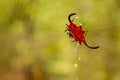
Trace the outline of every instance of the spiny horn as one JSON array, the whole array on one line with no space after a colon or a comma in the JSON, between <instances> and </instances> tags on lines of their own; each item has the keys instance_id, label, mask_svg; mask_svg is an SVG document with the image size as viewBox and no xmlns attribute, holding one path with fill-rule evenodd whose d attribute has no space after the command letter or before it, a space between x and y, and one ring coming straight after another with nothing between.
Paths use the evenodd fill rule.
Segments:
<instances>
[{"instance_id":1,"label":"spiny horn","mask_svg":"<svg viewBox=\"0 0 120 80\"><path fill-rule=\"evenodd\" d=\"M96 49L100 47L99 46L93 47L89 46L85 41L84 44L88 47L92 49Z\"/></svg>"},{"instance_id":2,"label":"spiny horn","mask_svg":"<svg viewBox=\"0 0 120 80\"><path fill-rule=\"evenodd\" d=\"M69 22L72 23L71 16L76 15L76 13L71 13L68 17Z\"/></svg>"}]
</instances>

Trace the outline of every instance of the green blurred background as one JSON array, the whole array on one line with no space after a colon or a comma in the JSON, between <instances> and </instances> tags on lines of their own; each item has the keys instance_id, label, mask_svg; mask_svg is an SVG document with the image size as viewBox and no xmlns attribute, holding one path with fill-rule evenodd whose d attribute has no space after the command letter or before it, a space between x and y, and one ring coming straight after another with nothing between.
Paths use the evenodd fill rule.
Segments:
<instances>
[{"instance_id":1,"label":"green blurred background","mask_svg":"<svg viewBox=\"0 0 120 80\"><path fill-rule=\"evenodd\" d=\"M0 0L0 80L120 80L120 24L120 0ZM66 23L69 23L67 18L69 14L74 12L77 13L78 17L79 18L74 21L78 26L81 22L83 24L83 28L88 31L86 38L87 44L94 46L99 45L101 48L94 50L88 48L83 44L81 45L71 42L71 40L65 32Z\"/></svg>"}]
</instances>

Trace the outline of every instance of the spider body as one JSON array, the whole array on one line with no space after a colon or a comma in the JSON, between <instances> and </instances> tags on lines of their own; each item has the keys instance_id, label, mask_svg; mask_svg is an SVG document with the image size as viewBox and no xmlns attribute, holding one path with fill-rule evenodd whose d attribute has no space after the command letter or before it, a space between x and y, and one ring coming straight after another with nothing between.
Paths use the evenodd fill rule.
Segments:
<instances>
[{"instance_id":1,"label":"spider body","mask_svg":"<svg viewBox=\"0 0 120 80\"><path fill-rule=\"evenodd\" d=\"M94 47L90 46L86 43L85 37L87 33L86 31L86 34L84 30L83 30L81 25L79 26L78 26L72 22L74 21L72 19L71 21L71 16L76 15L76 13L73 13L69 15L68 18L70 24L68 24L70 25L66 24L67 25L67 29L64 31L68 33L67 34L70 36L68 37L74 38L75 43L76 42L79 42L81 46L81 41L83 43L88 47L92 49L96 49L100 47L98 46ZM73 17L73 19L74 19L74 18Z\"/></svg>"}]
</instances>

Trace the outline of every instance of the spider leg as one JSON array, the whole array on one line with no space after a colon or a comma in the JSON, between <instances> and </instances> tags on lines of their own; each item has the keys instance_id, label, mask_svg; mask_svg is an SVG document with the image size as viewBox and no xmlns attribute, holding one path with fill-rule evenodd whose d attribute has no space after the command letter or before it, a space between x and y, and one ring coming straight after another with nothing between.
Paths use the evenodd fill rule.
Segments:
<instances>
[{"instance_id":1,"label":"spider leg","mask_svg":"<svg viewBox=\"0 0 120 80\"><path fill-rule=\"evenodd\" d=\"M72 40L71 42L76 42L76 40Z\"/></svg>"},{"instance_id":2,"label":"spider leg","mask_svg":"<svg viewBox=\"0 0 120 80\"><path fill-rule=\"evenodd\" d=\"M69 35L69 32L67 32L67 35Z\"/></svg>"},{"instance_id":3,"label":"spider leg","mask_svg":"<svg viewBox=\"0 0 120 80\"><path fill-rule=\"evenodd\" d=\"M69 30L67 29L66 29L65 32Z\"/></svg>"},{"instance_id":4,"label":"spider leg","mask_svg":"<svg viewBox=\"0 0 120 80\"><path fill-rule=\"evenodd\" d=\"M67 23L66 26L69 26Z\"/></svg>"},{"instance_id":5,"label":"spider leg","mask_svg":"<svg viewBox=\"0 0 120 80\"><path fill-rule=\"evenodd\" d=\"M83 35L86 36L88 31L84 31L85 34Z\"/></svg>"},{"instance_id":6,"label":"spider leg","mask_svg":"<svg viewBox=\"0 0 120 80\"><path fill-rule=\"evenodd\" d=\"M68 31L69 31L68 27L65 31L65 32Z\"/></svg>"},{"instance_id":7,"label":"spider leg","mask_svg":"<svg viewBox=\"0 0 120 80\"><path fill-rule=\"evenodd\" d=\"M72 38L73 38L73 36L69 31L69 37Z\"/></svg>"},{"instance_id":8,"label":"spider leg","mask_svg":"<svg viewBox=\"0 0 120 80\"><path fill-rule=\"evenodd\" d=\"M82 29L82 26L77 26L81 28L79 29Z\"/></svg>"},{"instance_id":9,"label":"spider leg","mask_svg":"<svg viewBox=\"0 0 120 80\"><path fill-rule=\"evenodd\" d=\"M78 43L81 45L81 42Z\"/></svg>"},{"instance_id":10,"label":"spider leg","mask_svg":"<svg viewBox=\"0 0 120 80\"><path fill-rule=\"evenodd\" d=\"M75 39L70 42L76 42L77 44L77 40Z\"/></svg>"}]
</instances>

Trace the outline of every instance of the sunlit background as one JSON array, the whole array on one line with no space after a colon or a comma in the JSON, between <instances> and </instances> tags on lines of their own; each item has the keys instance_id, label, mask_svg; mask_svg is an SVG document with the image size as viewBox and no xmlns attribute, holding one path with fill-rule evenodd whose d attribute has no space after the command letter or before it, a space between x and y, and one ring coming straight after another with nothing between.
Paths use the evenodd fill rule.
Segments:
<instances>
[{"instance_id":1,"label":"sunlit background","mask_svg":"<svg viewBox=\"0 0 120 80\"><path fill-rule=\"evenodd\" d=\"M0 80L120 80L120 0L0 0ZM78 14L78 18L73 21L78 25L83 24L83 29L88 32L86 36L86 40L89 45L94 46L100 46L100 49L91 49L87 47L83 44L79 45L78 43L70 42L74 39L70 39L65 31L66 23L69 24L68 19L68 15L73 12Z\"/></svg>"}]
</instances>

